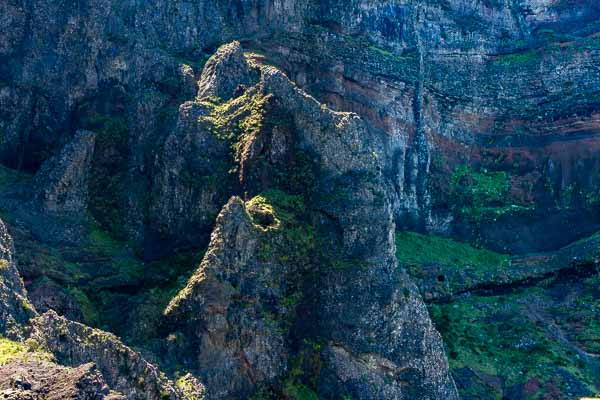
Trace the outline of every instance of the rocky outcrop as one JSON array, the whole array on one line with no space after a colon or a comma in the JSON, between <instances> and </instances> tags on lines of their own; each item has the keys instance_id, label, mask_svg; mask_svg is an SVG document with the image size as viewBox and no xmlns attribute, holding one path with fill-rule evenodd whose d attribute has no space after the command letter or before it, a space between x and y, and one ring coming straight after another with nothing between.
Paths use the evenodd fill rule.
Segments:
<instances>
[{"instance_id":1,"label":"rocky outcrop","mask_svg":"<svg viewBox=\"0 0 600 400\"><path fill-rule=\"evenodd\" d=\"M84 0L75 7L63 2L9 0L0 6L0 163L35 175L33 187L25 179L14 192L1 191L0 208L9 212L35 255L25 267L33 279L48 271L60 282L85 285L109 269L117 278L100 279L103 288L116 289L109 299L126 297L138 287L140 265L183 250L204 248L222 205L235 195L222 212L205 260L185 290L170 305L165 322L173 334L157 342L173 349L172 366L180 362L206 383L209 397L245 396L259 389L294 398L294 392L313 390L328 399L342 394L359 398L456 398L440 342L414 285L394 260L393 229L399 227L456 237L512 253L555 250L600 228L598 111L600 6L592 0L471 1L263 0L213 2ZM120 382L115 371L137 357L112 338L106 346L65 340L57 332L65 330L87 338L97 332L48 314L49 336L36 327L36 334L72 364L95 359L107 379L128 395L161 391L130 379ZM446 284L439 296L459 294L491 279L502 284L558 271L572 259L570 251L535 264L525 256L512 277L494 270L472 279L471 272L431 267L426 290ZM25 293L12 266L0 290L3 318L10 333L28 319L28 307L17 308ZM37 305L68 310L71 306L59 289L47 284L34 293ZM98 252L86 252L90 227L63 217L91 215ZM199 75L206 58L219 44L238 39L244 43L247 55L236 42L218 49ZM135 361L135 375L147 373L145 362ZM120 247L104 231L129 243ZM110 352L114 348L125 351L124 360ZM41 210L30 210L32 197ZM219 386L219 375L229 378Z\"/></svg>"},{"instance_id":2,"label":"rocky outcrop","mask_svg":"<svg viewBox=\"0 0 600 400\"><path fill-rule=\"evenodd\" d=\"M199 87L198 98L202 99L217 98L226 101L233 97L235 90L241 86L243 87L250 86L255 83L256 78L252 72L248 67L241 47L239 42L233 42L219 48L216 53L206 64L199 83Z\"/></svg>"},{"instance_id":3,"label":"rocky outcrop","mask_svg":"<svg viewBox=\"0 0 600 400\"><path fill-rule=\"evenodd\" d=\"M5 399L12 400L35 400L48 399L57 400L62 399L85 400L126 400L125 396L110 391L96 367L91 363L72 368L63 367L47 361L18 361L0 367L0 396Z\"/></svg>"},{"instance_id":4,"label":"rocky outcrop","mask_svg":"<svg viewBox=\"0 0 600 400\"><path fill-rule=\"evenodd\" d=\"M65 214L72 216L84 216L87 209L89 192L88 187L96 136L93 132L85 131L78 131L73 139L54 157L45 162L36 175L35 182L37 193L37 200L43 209L49 212Z\"/></svg>"},{"instance_id":5,"label":"rocky outcrop","mask_svg":"<svg viewBox=\"0 0 600 400\"><path fill-rule=\"evenodd\" d=\"M243 398L252 394L258 385L266 385L286 376L290 352L286 347L287 331L293 309L291 305L285 306L286 295L295 283L288 280L294 272L284 263L258 257L259 251L268 251L269 246L282 238L272 238L253 223L243 202L238 198L232 198L218 217L217 226L212 235L212 245L199 268L184 290L172 301L167 310L167 315L185 336L183 342L173 344L179 358L202 379L208 390L208 398Z\"/></svg>"},{"instance_id":6,"label":"rocky outcrop","mask_svg":"<svg viewBox=\"0 0 600 400\"><path fill-rule=\"evenodd\" d=\"M30 318L36 315L36 313L29 301L23 283L16 267L13 253L14 251L13 242L4 223L0 219L0 334L12 338L21 338L23 335L23 327Z\"/></svg>"},{"instance_id":7,"label":"rocky outcrop","mask_svg":"<svg viewBox=\"0 0 600 400\"><path fill-rule=\"evenodd\" d=\"M387 159L390 193L398 226L474 240L481 240L496 250L522 253L555 249L594 232L598 227L595 199L597 182L592 183L586 170L598 169L592 154L597 145L597 99L598 71L592 66L598 56L597 27L598 7L590 2L582 2L573 8L560 1L514 5L503 2L467 4L461 1L423 2L408 4L367 4L357 1L359 19L346 15L338 9L339 3L324 5L326 20L322 25L280 38L257 42L259 52L268 54L265 58L288 72L291 78L332 108L356 112L389 134L390 144ZM466 164L474 174L482 173L482 180L500 178L494 189L473 184L461 190L453 179ZM568 235L555 235L561 225L577 220ZM575 114L564 113L564 109L578 109ZM575 13L581 18L576 24L572 18Z\"/></svg>"},{"instance_id":8,"label":"rocky outcrop","mask_svg":"<svg viewBox=\"0 0 600 400\"><path fill-rule=\"evenodd\" d=\"M232 132L241 186L258 195L245 204L234 197L220 214L205 258L186 288L172 301L166 312L172 331L182 334L179 345L184 349L196 349L187 360L189 366L206 384L209 398L245 397L263 386L286 392L295 385L310 385L324 398L334 398L343 393L358 399L417 398L456 398L456 391L449 375L439 335L433 327L416 289L405 274L397 269L394 253L392 212L385 191L381 160L386 141L382 132L372 129L357 115L331 111L300 90L274 67L260 67L260 81L224 105L216 105L225 120L249 105L260 110L253 127ZM308 357L309 352L318 362L300 367L301 373L285 367ZM298 158L305 162L298 177ZM284 130L277 122L287 117ZM295 179L302 180L299 186L292 185ZM314 343L312 350L306 348L306 343Z\"/></svg>"},{"instance_id":9,"label":"rocky outcrop","mask_svg":"<svg viewBox=\"0 0 600 400\"><path fill-rule=\"evenodd\" d=\"M208 61L200 78L200 88L198 99L183 103L180 107L177 121L173 129L167 136L162 147L162 151L157 158L156 173L152 183L152 194L149 206L150 232L164 239L182 242L182 237L187 237L188 244L207 239L216 217L221 207L231 195L237 192L238 183L231 171L232 165L231 149L226 141L221 139L213 123L208 121L214 110L206 100L213 98L230 99L239 84L250 84L253 80L239 43L233 43L222 48Z\"/></svg>"},{"instance_id":10,"label":"rocky outcrop","mask_svg":"<svg viewBox=\"0 0 600 400\"><path fill-rule=\"evenodd\" d=\"M61 315L71 320L82 321L83 317L80 307L77 302L69 292L55 281L45 276L41 276L31 283L28 287L28 297L38 313L44 313L50 310L54 310Z\"/></svg>"},{"instance_id":11,"label":"rocky outcrop","mask_svg":"<svg viewBox=\"0 0 600 400\"><path fill-rule=\"evenodd\" d=\"M31 321L33 332L31 337L45 349L55 355L58 361L66 365L76 366L85 363L94 362L110 387L124 394L129 399L178 399L178 392L167 378L154 366L146 361L138 354L120 342L114 335L71 321L59 316L52 310Z\"/></svg>"},{"instance_id":12,"label":"rocky outcrop","mask_svg":"<svg viewBox=\"0 0 600 400\"><path fill-rule=\"evenodd\" d=\"M469 241L480 237L492 248L522 253L557 249L600 228L596 193L598 164L593 157L598 146L597 134L598 40L599 7L591 1L549 0L515 4L497 1L468 2L457 0L400 3L396 1L380 2L255 1L220 4L204 1L180 7L164 1L154 5L124 5L107 0L76 9L39 2L6 5L0 49L3 65L0 97L3 106L0 121L3 132L1 157L7 165L34 171L78 129L96 129L101 121L117 115L127 120L121 151L120 172L102 171L98 174L119 176L110 208L118 209L118 221L129 238L144 242L150 250L167 229L154 212L149 222L146 213L154 179L161 171L160 155L165 136L177 119L177 105L195 95L219 95L216 84L249 84L230 67L227 74L216 74L219 65L238 64L241 55L232 53L227 62L210 63L198 86L195 81L205 58L220 43L240 38L263 58L287 71L293 80L334 109L354 111L386 132L389 140L385 166L397 226L461 237ZM466 199L450 178L465 164L476 173L502 172L506 178L497 193ZM170 211L175 214L188 199L212 202L205 197L191 197L189 188L179 194ZM567 235L553 235L557 227L576 219L579 226ZM205 244L209 232L203 232L189 242ZM214 219L227 197L208 213ZM224 100L228 99L234 87L225 89ZM482 207L467 207L474 202Z\"/></svg>"}]
</instances>

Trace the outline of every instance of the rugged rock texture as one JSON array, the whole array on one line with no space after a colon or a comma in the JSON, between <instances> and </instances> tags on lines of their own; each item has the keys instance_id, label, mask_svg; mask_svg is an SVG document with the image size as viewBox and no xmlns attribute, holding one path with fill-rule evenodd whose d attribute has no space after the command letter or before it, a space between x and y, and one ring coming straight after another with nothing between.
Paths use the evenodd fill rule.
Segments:
<instances>
[{"instance_id":1,"label":"rugged rock texture","mask_svg":"<svg viewBox=\"0 0 600 400\"><path fill-rule=\"evenodd\" d=\"M79 305L71 293L59 284L46 276L42 276L30 284L27 289L28 293L28 297L31 301L36 310L40 313L44 313L50 310L53 310L71 320L80 321L85 320Z\"/></svg>"},{"instance_id":2,"label":"rugged rock texture","mask_svg":"<svg viewBox=\"0 0 600 400\"><path fill-rule=\"evenodd\" d=\"M238 42L233 42L218 49L216 54L206 64L199 83L199 87L198 98L202 99L217 98L226 101L232 98L236 89L240 86L250 86L255 83L255 79L252 79L253 71L250 71L247 64L242 50Z\"/></svg>"},{"instance_id":3,"label":"rugged rock texture","mask_svg":"<svg viewBox=\"0 0 600 400\"><path fill-rule=\"evenodd\" d=\"M600 12L594 1L546 0L537 2L438 0L400 2L260 1L220 3L202 2L182 6L164 2L152 5L126 5L105 0L73 7L14 1L4 5L2 56L3 151L5 164L35 170L49 154L69 140L64 128L106 130L114 115L120 115L129 135L122 143L109 145L122 159L120 182L113 190L134 189L113 199L129 237L141 240L148 235L151 248L156 239L154 228L145 234L144 210L150 183L145 175L154 163L153 147L181 98L197 92L193 77L205 56L220 43L239 37L290 73L291 78L334 108L357 112L389 133L392 145L386 155L394 190L390 192L398 225L485 241L491 247L524 253L561 247L598 229L600 219L595 210L598 165L593 156L596 146L598 69L597 22ZM486 195L456 192L459 199L448 202L447 194L457 191L449 177L464 163L475 173L501 173L499 185ZM550 232L569 221L578 221L568 235L555 236ZM202 96L211 79L200 82ZM463 207L474 202L482 206ZM104 213L95 207L97 217Z\"/></svg>"},{"instance_id":4,"label":"rugged rock texture","mask_svg":"<svg viewBox=\"0 0 600 400\"><path fill-rule=\"evenodd\" d=\"M61 363L74 366L91 361L95 362L110 387L126 395L128 399L178 399L178 392L156 367L144 360L140 355L121 343L114 335L87 327L81 324L69 321L54 312L50 311L32 321L33 332L32 337L45 349L53 353Z\"/></svg>"},{"instance_id":5,"label":"rugged rock texture","mask_svg":"<svg viewBox=\"0 0 600 400\"><path fill-rule=\"evenodd\" d=\"M84 131L78 131L72 141L65 146L59 154L44 163L36 176L34 184L38 190L37 200L45 211L66 214L72 216L84 216L87 209L89 192L88 188L89 184L88 180L93 156L96 135L92 132Z\"/></svg>"},{"instance_id":6,"label":"rugged rock texture","mask_svg":"<svg viewBox=\"0 0 600 400\"><path fill-rule=\"evenodd\" d=\"M482 241L495 249L521 253L555 249L595 231L599 225L595 205L596 189L597 166L591 149L596 147L598 70L594 67L598 56L596 39L598 10L593 2L581 2L573 7L579 19L575 23L565 2L550 1L535 5L504 2L465 3L460 1L433 2L387 3L367 5L356 1L356 18L349 17L329 3L326 7L329 20L316 27L258 44L260 51L288 72L292 78L334 108L355 111L389 133L394 144L388 153L397 225ZM465 181L459 185L450 177L463 178L463 165L470 166ZM571 223L569 234L555 235L556 228ZM496 182L495 186L485 187L484 181Z\"/></svg>"},{"instance_id":7,"label":"rugged rock texture","mask_svg":"<svg viewBox=\"0 0 600 400\"><path fill-rule=\"evenodd\" d=\"M233 197L220 214L209 250L202 264L188 285L171 303L167 311L168 316L177 320L184 330L185 343L176 343L180 357L202 377L209 390L209 398L245 397L253 393L257 384L267 384L285 376L289 357L285 344L286 319L290 319L291 311L284 306L285 295L289 292L287 277L293 273L283 263L267 262L259 263L256 259L263 233L260 227L254 225L242 201Z\"/></svg>"},{"instance_id":8,"label":"rugged rock texture","mask_svg":"<svg viewBox=\"0 0 600 400\"><path fill-rule=\"evenodd\" d=\"M452 371L464 398L547 396L559 399L591 394L598 389L594 328L599 316L588 305L597 302L595 238L576 243L600 229L598 139L600 6L594 0L349 0L153 1L82 0L78 3L7 0L0 5L0 212L16 238L20 271L36 305L115 332L156 361L190 393L204 391L194 376L206 384L208 397L246 396L258 390L258 397L391 398L456 398L439 338L405 267L417 282L446 341ZM36 319L34 334L68 364L96 361L108 383L129 396L160 395L163 380L155 369L113 337L104 345L61 338L61 329L83 338L101 334L51 313ZM3 270L1 331L23 338L23 325L32 315L11 258ZM471 242L463 245L446 238L397 236L399 269L394 254L394 221L397 227ZM118 367L131 362L151 383L135 381ZM210 241L208 253L186 287L174 300ZM524 349L536 356L532 363L505 349ZM164 382L171 398L187 395ZM553 350L546 359L541 348Z\"/></svg>"},{"instance_id":9,"label":"rugged rock texture","mask_svg":"<svg viewBox=\"0 0 600 400\"><path fill-rule=\"evenodd\" d=\"M183 335L181 347L197 349L188 366L204 378L210 398L244 397L262 386L289 392L292 385L311 385L324 398L335 398L341 394L361 399L412 398L457 398L453 383L449 376L440 340L429 320L424 306L407 276L397 269L393 251L393 226L391 209L386 197L379 154L385 150L385 135L367 126L356 114L334 113L297 88L279 71L271 67L260 67L260 82L223 105L215 105L217 123L264 103L262 112L240 122L242 129L224 137L235 142L235 159L239 164L240 183L247 193L262 193L245 204L238 197L230 201L219 216L205 259L184 290L172 301L167 310L172 328ZM240 51L229 45L217 53L204 72L212 74L219 62L229 65L231 54ZM316 359L311 366L296 367L300 372L285 368L307 356L306 343L314 343L311 353ZM283 389L276 387L287 375L288 379ZM236 85L221 80L229 90ZM306 165L297 165L303 154Z\"/></svg>"},{"instance_id":10,"label":"rugged rock texture","mask_svg":"<svg viewBox=\"0 0 600 400\"><path fill-rule=\"evenodd\" d=\"M66 399L79 400L125 400L126 396L110 392L101 375L94 364L84 364L75 368L62 367L50 362L40 361L18 361L0 367L0 396L5 399L14 400L39 400L43 399L52 400Z\"/></svg>"},{"instance_id":11,"label":"rugged rock texture","mask_svg":"<svg viewBox=\"0 0 600 400\"><path fill-rule=\"evenodd\" d=\"M29 301L21 278L16 267L13 255L14 250L13 241L7 230L5 225L0 219L0 334L9 337L17 338L22 337L23 333L22 324L26 323L29 318L35 316L35 312Z\"/></svg>"}]
</instances>

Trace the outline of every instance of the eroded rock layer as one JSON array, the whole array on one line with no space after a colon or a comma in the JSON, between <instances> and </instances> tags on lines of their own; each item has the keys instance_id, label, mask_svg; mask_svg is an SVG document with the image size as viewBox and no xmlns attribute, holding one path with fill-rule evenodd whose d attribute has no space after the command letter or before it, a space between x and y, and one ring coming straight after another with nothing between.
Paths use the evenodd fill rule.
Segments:
<instances>
[{"instance_id":1,"label":"eroded rock layer","mask_svg":"<svg viewBox=\"0 0 600 400\"><path fill-rule=\"evenodd\" d=\"M8 349L29 355L0 367L6 395L36 398L47 392L91 398L134 398L446 399L463 398L572 398L600 391L597 343L597 243L600 166L598 159L600 6L594 0L350 0L152 1L83 0L76 3L9 0L0 3L0 213L8 228L0 224L0 329ZM53 370L68 383L62 393L39 369ZM508 349L515 348L533 355L532 363ZM428 310L445 340L445 347L428 314ZM28 371L22 383L12 375Z\"/></svg>"}]
</instances>

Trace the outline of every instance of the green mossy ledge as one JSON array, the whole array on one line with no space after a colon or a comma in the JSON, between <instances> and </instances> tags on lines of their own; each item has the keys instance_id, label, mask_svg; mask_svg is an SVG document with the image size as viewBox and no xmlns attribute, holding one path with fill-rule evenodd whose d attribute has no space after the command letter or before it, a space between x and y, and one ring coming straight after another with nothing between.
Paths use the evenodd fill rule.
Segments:
<instances>
[{"instance_id":1,"label":"green mossy ledge","mask_svg":"<svg viewBox=\"0 0 600 400\"><path fill-rule=\"evenodd\" d=\"M542 399L549 395L559 399L570 399L597 394L600 347L600 337L597 333L600 322L600 293L597 289L600 276L600 240L597 234L574 243L550 255L513 256L501 254L450 239L407 232L397 232L396 237L397 257L400 265L406 268L416 280L429 304L429 311L436 326L443 336L452 372L462 397L468 399L501 399L517 395L530 399Z\"/></svg>"}]
</instances>

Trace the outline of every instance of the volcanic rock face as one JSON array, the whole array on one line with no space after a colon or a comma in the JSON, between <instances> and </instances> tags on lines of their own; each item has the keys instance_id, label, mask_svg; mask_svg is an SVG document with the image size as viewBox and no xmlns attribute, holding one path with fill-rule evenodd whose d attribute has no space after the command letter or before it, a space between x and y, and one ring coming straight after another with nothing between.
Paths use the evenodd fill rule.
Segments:
<instances>
[{"instance_id":1,"label":"volcanic rock face","mask_svg":"<svg viewBox=\"0 0 600 400\"><path fill-rule=\"evenodd\" d=\"M78 131L72 142L66 145L58 155L44 163L36 177L36 183L39 192L38 200L41 204L42 208L50 212L83 216L88 206L88 175L90 170L95 142L95 136L94 132Z\"/></svg>"},{"instance_id":2,"label":"volcanic rock face","mask_svg":"<svg viewBox=\"0 0 600 400\"><path fill-rule=\"evenodd\" d=\"M63 128L105 130L116 114L131 137L107 147L123 158L115 191L134 189L115 198L112 205L120 210L127 236L138 241L148 237L150 249L158 236L178 241L160 218L145 219L148 200L143 194L153 189L146 172L156 167L154 150L161 146L175 105L198 89L193 76L207 53L212 53L218 44L241 37L288 73L293 80L335 109L355 111L387 132L391 139L386 164L394 190L389 190L397 225L484 241L491 247L519 252L555 249L598 229L600 220L595 210L598 164L594 156L596 150L598 65L597 26L600 10L594 1L554 0L518 3L498 1L465 2L461 0L400 2L332 1L255 1L218 4L203 1L183 6L164 1L157 4L123 4L106 0L84 3L78 8L42 2L4 4L0 53L2 64L2 158L5 164L33 170L66 142ZM475 183L464 194L450 177L466 164L473 174L501 173L498 185L484 196ZM200 98L220 94L214 91L214 70L200 82ZM550 233L557 227L575 219L578 227L559 237ZM220 79L247 85L232 69ZM190 241L206 241L211 229L206 228Z\"/></svg>"},{"instance_id":3,"label":"volcanic rock face","mask_svg":"<svg viewBox=\"0 0 600 400\"><path fill-rule=\"evenodd\" d=\"M120 391L130 399L176 399L179 395L168 380L152 365L147 362L138 354L124 345L113 335L69 321L50 310L49 312L32 321L33 332L31 337L39 343L42 347L55 355L59 361L67 365L77 366L90 361L94 361L109 385L116 390Z\"/></svg>"},{"instance_id":4,"label":"volcanic rock face","mask_svg":"<svg viewBox=\"0 0 600 400\"><path fill-rule=\"evenodd\" d=\"M334 398L344 393L354 398L369 399L406 398L456 398L456 392L447 370L440 339L428 319L426 310L409 278L397 269L393 251L393 226L391 209L386 197L379 154L383 152L384 134L370 129L357 115L332 112L298 89L279 71L271 67L260 67L260 81L231 102L231 106L215 106L229 112L244 109L243 103L266 97L269 101L261 120L268 121L283 115L292 116L286 130L267 124L242 132L237 149L242 186L262 193L245 204L238 198L233 198L220 214L205 259L184 290L172 301L167 310L173 329L183 334L182 353L194 348L188 364L205 380L210 398L243 397L290 374L286 367L293 361L306 356L305 343L313 343L312 355L318 364L301 369L303 374L317 380L320 394L325 398ZM303 153L314 163L302 177L313 185L294 189L289 181L279 181L274 173L282 160L291 160ZM221 49L209 63L205 73L212 74L219 62L227 63L240 48L230 45ZM226 82L227 95L235 85ZM289 190L297 194L287 195L281 190Z\"/></svg>"},{"instance_id":5,"label":"volcanic rock face","mask_svg":"<svg viewBox=\"0 0 600 400\"><path fill-rule=\"evenodd\" d=\"M0 223L0 335L36 343L64 366L14 361L6 374L31 367L31 388L10 386L11 395L35 397L55 384L39 379L37 370L48 367L70 384L83 380L93 396L110 396L103 384L129 398L249 398L453 399L458 397L441 341L418 291L424 295L446 340L454 375L465 398L504 397L514 399L543 393L558 398L591 395L598 386L594 326L600 326L600 316L572 299L579 294L590 304L597 301L595 238L563 247L600 229L599 201L600 7L594 0L408 0L270 0L125 2L114 0L63 2L8 0L0 4L0 211L16 239L17 256L4 226ZM494 353L495 348L554 349L531 365L514 354ZM448 236L513 256L412 234L395 236L395 228ZM494 314L516 323L495 331ZM583 284L555 283L560 276L582 277ZM474 334L457 310L471 310ZM40 317L30 304L19 271L23 277ZM564 317L564 306L576 309L572 320ZM490 341L480 346L481 332L491 332ZM537 286L525 296L511 291ZM512 365L502 373L498 359ZM95 327L118 333L122 340Z\"/></svg>"},{"instance_id":6,"label":"volcanic rock face","mask_svg":"<svg viewBox=\"0 0 600 400\"><path fill-rule=\"evenodd\" d=\"M10 236L4 223L0 219L0 334L9 337L22 337L23 331L23 324L30 318L36 314L28 299L23 282L17 270L13 256L14 249L12 237Z\"/></svg>"}]
</instances>

